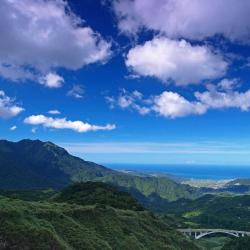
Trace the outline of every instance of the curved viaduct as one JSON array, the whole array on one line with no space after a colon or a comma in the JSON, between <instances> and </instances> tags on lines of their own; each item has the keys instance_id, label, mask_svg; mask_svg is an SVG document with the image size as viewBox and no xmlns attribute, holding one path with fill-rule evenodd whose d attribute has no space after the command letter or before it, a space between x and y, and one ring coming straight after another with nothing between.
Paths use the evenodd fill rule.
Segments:
<instances>
[{"instance_id":1,"label":"curved viaduct","mask_svg":"<svg viewBox=\"0 0 250 250\"><path fill-rule=\"evenodd\" d=\"M244 231L231 230L221 229L177 229L178 231L182 233L186 236L188 237L192 237L196 239L199 239L205 236L213 234L218 234L218 233L230 235L235 237L239 237L250 236L250 232Z\"/></svg>"}]
</instances>

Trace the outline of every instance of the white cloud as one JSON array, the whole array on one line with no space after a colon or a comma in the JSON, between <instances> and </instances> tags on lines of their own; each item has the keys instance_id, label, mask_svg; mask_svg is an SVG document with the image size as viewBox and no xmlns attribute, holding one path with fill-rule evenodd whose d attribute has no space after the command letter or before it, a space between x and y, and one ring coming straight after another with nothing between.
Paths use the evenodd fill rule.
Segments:
<instances>
[{"instance_id":1,"label":"white cloud","mask_svg":"<svg viewBox=\"0 0 250 250\"><path fill-rule=\"evenodd\" d=\"M60 111L55 109L56 110L49 110L48 113L50 114L57 115L62 113Z\"/></svg>"},{"instance_id":2,"label":"white cloud","mask_svg":"<svg viewBox=\"0 0 250 250\"><path fill-rule=\"evenodd\" d=\"M41 75L46 76L51 70L54 71L57 67L75 70L89 64L99 62L105 62L109 57L111 53L111 43L106 41L96 32L87 26L85 22L71 11L66 1L60 0L55 1L49 0L28 0L18 1L2 0L0 3L0 13L1 19L0 28L1 32L0 51L0 76L14 80L30 79L33 80L40 79ZM48 78L47 85L57 87L59 82Z\"/></svg>"},{"instance_id":3,"label":"white cloud","mask_svg":"<svg viewBox=\"0 0 250 250\"><path fill-rule=\"evenodd\" d=\"M250 107L250 89L245 92L232 91L228 92L223 92L215 90L214 91L196 92L195 91L195 96L199 102L203 103L203 105L205 105L210 109L215 109L234 108L238 108L242 110L243 111L249 111Z\"/></svg>"},{"instance_id":4,"label":"white cloud","mask_svg":"<svg viewBox=\"0 0 250 250\"><path fill-rule=\"evenodd\" d=\"M74 85L67 93L67 95L73 97L77 99L79 99L83 98L84 92L85 92L82 86L80 85Z\"/></svg>"},{"instance_id":5,"label":"white cloud","mask_svg":"<svg viewBox=\"0 0 250 250\"><path fill-rule=\"evenodd\" d=\"M172 40L162 37L157 37L152 40L147 42L142 45L137 45L128 52L126 60L126 66L130 68L135 73L141 76L146 76L155 77L165 82L169 80L173 81L178 85L186 85L190 83L198 83L203 80L210 79L214 79L222 76L225 74L228 65L221 55L213 53L207 46L193 46L184 40L178 41Z\"/></svg>"},{"instance_id":6,"label":"white cloud","mask_svg":"<svg viewBox=\"0 0 250 250\"><path fill-rule=\"evenodd\" d=\"M0 76L1 76L7 79L11 79L13 81L21 81L27 79L32 80L36 80L35 76L33 73L28 70L22 69L24 68L15 65L5 64L0 61Z\"/></svg>"},{"instance_id":7,"label":"white cloud","mask_svg":"<svg viewBox=\"0 0 250 250\"><path fill-rule=\"evenodd\" d=\"M151 0L121 0L115 0L113 3L114 10L118 19L118 27L122 32L135 34L144 28L151 30L157 31L166 35L171 38L204 39L219 34L233 41L235 40L245 42L250 42L250 17L249 13L250 7L250 0L204 0L163 0L159 1Z\"/></svg>"},{"instance_id":8,"label":"white cloud","mask_svg":"<svg viewBox=\"0 0 250 250\"><path fill-rule=\"evenodd\" d=\"M232 90L240 86L239 80L237 79L228 79L224 78L226 79L221 80L218 84L219 89L223 90L228 91Z\"/></svg>"},{"instance_id":9,"label":"white cloud","mask_svg":"<svg viewBox=\"0 0 250 250\"><path fill-rule=\"evenodd\" d=\"M129 108L129 109L138 111L141 115L145 115L149 113L151 111L150 108L149 108L145 106L141 106L143 102L143 94L136 90L131 93L130 93L124 89L122 89L120 94L117 98L110 96L106 96L105 98L107 103L109 104L110 108L114 108L115 106L119 106L120 108L125 109Z\"/></svg>"},{"instance_id":10,"label":"white cloud","mask_svg":"<svg viewBox=\"0 0 250 250\"><path fill-rule=\"evenodd\" d=\"M0 91L0 118L5 118L5 119L13 117L17 115L23 111L24 111L24 108L21 107L14 104L14 99L12 99L6 95L4 91Z\"/></svg>"},{"instance_id":11,"label":"white cloud","mask_svg":"<svg viewBox=\"0 0 250 250\"><path fill-rule=\"evenodd\" d=\"M112 109L117 106L123 109L135 110L142 115L153 113L168 118L174 118L183 117L191 115L201 115L210 110L216 109L216 110L232 108L237 108L243 111L250 111L250 89L244 92L240 92L233 89L239 85L237 79L224 79L216 85L209 84L204 92L195 92L192 100L189 100L175 92L169 91L165 91L158 95L154 95L147 98L140 93L140 97L136 98L133 93L123 90L117 98L113 97L105 97Z\"/></svg>"},{"instance_id":12,"label":"white cloud","mask_svg":"<svg viewBox=\"0 0 250 250\"><path fill-rule=\"evenodd\" d=\"M15 125L11 127L10 126L10 131L13 131L17 129L17 126Z\"/></svg>"},{"instance_id":13,"label":"white cloud","mask_svg":"<svg viewBox=\"0 0 250 250\"><path fill-rule=\"evenodd\" d=\"M55 73L51 73L51 72L46 75L40 78L40 83L45 86L49 88L60 88L62 85L64 81L63 77L62 77Z\"/></svg>"},{"instance_id":14,"label":"white cloud","mask_svg":"<svg viewBox=\"0 0 250 250\"><path fill-rule=\"evenodd\" d=\"M116 126L111 124L108 124L104 126L94 125L88 124L90 123L85 123L81 121L74 121L66 120L66 118L57 118L49 117L42 115L33 115L24 119L24 123L32 125L43 125L43 126L48 128L63 129L70 129L77 132L82 133L91 131L106 130L112 130L116 128Z\"/></svg>"},{"instance_id":15,"label":"white cloud","mask_svg":"<svg viewBox=\"0 0 250 250\"><path fill-rule=\"evenodd\" d=\"M168 91L164 91L163 93L158 96L153 97L153 103L152 109L157 113L162 116L172 118L182 117L194 114L200 115L205 113L207 109L206 106L199 102L193 101L189 101L177 93L172 92Z\"/></svg>"}]
</instances>

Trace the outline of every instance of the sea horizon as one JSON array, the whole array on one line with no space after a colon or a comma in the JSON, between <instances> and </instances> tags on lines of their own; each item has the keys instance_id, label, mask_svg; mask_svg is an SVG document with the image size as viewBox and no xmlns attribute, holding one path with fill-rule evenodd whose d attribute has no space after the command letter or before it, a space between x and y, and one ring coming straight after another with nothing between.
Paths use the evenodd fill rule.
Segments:
<instances>
[{"instance_id":1,"label":"sea horizon","mask_svg":"<svg viewBox=\"0 0 250 250\"><path fill-rule=\"evenodd\" d=\"M250 178L250 166L246 165L220 165L186 164L137 164L127 163L129 164L123 163L104 163L103 165L117 171L136 171L142 173L158 173L167 174L190 179L201 179L222 180L233 179L244 178L242 179Z\"/></svg>"}]
</instances>

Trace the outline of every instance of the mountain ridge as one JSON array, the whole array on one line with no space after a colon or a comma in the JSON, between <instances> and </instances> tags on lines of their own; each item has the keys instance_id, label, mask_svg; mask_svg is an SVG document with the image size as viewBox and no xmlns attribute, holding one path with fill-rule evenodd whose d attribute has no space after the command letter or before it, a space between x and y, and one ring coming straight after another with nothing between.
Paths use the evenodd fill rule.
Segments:
<instances>
[{"instance_id":1,"label":"mountain ridge","mask_svg":"<svg viewBox=\"0 0 250 250\"><path fill-rule=\"evenodd\" d=\"M45 189L47 188L60 189L73 182L100 181L110 183L128 190L135 189L147 197L153 194L157 194L160 198L168 200L175 200L181 198L195 198L200 195L199 190L186 185L179 184L174 181L164 177L141 177L115 171L93 162L86 161L78 157L73 156L64 149L49 141L45 142L38 140L25 139L18 142L13 142L5 140L0 140L0 188L5 189Z\"/></svg>"}]
</instances>

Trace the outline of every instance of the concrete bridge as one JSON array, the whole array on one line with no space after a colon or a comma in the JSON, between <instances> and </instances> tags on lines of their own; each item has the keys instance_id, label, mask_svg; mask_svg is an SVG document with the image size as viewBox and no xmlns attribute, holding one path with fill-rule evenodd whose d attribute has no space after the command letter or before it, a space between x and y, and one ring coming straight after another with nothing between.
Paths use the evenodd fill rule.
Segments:
<instances>
[{"instance_id":1,"label":"concrete bridge","mask_svg":"<svg viewBox=\"0 0 250 250\"><path fill-rule=\"evenodd\" d=\"M185 235L185 236L190 237L194 237L195 239L199 239L205 236L213 234L219 234L217 233L223 234L232 235L230 236L239 237L250 236L250 232L244 231L231 230L221 229L177 229L177 230Z\"/></svg>"}]
</instances>

